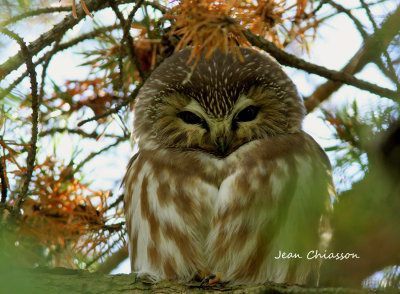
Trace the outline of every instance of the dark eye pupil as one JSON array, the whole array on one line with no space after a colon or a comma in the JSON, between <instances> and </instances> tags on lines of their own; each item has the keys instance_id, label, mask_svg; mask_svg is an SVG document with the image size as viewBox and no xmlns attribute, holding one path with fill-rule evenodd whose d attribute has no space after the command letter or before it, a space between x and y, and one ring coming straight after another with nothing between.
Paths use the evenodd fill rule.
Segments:
<instances>
[{"instance_id":1,"label":"dark eye pupil","mask_svg":"<svg viewBox=\"0 0 400 294\"><path fill-rule=\"evenodd\" d=\"M244 122L251 121L255 119L258 113L259 109L259 107L253 106L248 106L237 115L236 120L236 121L240 122Z\"/></svg>"},{"instance_id":2,"label":"dark eye pupil","mask_svg":"<svg viewBox=\"0 0 400 294\"><path fill-rule=\"evenodd\" d=\"M178 113L177 116L182 119L185 123L190 124L202 124L202 122L203 122L201 118L193 113L188 111L185 111Z\"/></svg>"}]
</instances>

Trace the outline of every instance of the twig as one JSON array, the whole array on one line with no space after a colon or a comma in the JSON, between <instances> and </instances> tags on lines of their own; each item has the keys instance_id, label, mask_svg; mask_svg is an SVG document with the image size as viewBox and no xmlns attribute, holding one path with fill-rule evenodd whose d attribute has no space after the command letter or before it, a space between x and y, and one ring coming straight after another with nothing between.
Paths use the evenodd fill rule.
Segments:
<instances>
[{"instance_id":1,"label":"twig","mask_svg":"<svg viewBox=\"0 0 400 294\"><path fill-rule=\"evenodd\" d=\"M344 67L341 71L351 73L349 74L354 74L360 71L367 63L379 60L379 57L383 51L387 48L400 29L400 6L398 6L394 12L386 17L381 26L375 33L367 38L362 46L358 51ZM310 112L322 102L330 97L331 94L339 89L342 85L342 83L338 83L330 80L321 85L307 98L305 98L305 105L308 112Z\"/></svg>"},{"instance_id":2,"label":"twig","mask_svg":"<svg viewBox=\"0 0 400 294\"><path fill-rule=\"evenodd\" d=\"M111 255L102 263L101 263L97 269L97 272L108 274L109 273L125 260L125 259L129 257L128 249L125 245L117 251Z\"/></svg>"},{"instance_id":3,"label":"twig","mask_svg":"<svg viewBox=\"0 0 400 294\"><path fill-rule=\"evenodd\" d=\"M3 205L6 201L7 197L7 183L5 175L5 169L2 162L2 158L0 158L0 170L1 186L2 184L1 191L1 201L0 201Z\"/></svg>"},{"instance_id":4,"label":"twig","mask_svg":"<svg viewBox=\"0 0 400 294\"><path fill-rule=\"evenodd\" d=\"M124 52L122 44L119 49L118 56L118 67L119 71L118 82L118 86L117 86L121 91L122 93L125 98L126 92L124 81L124 69L123 58Z\"/></svg>"},{"instance_id":5,"label":"twig","mask_svg":"<svg viewBox=\"0 0 400 294\"><path fill-rule=\"evenodd\" d=\"M121 194L112 204L108 206L108 209L110 209L117 206L118 205L122 202L123 202L124 198L124 194Z\"/></svg>"},{"instance_id":6,"label":"twig","mask_svg":"<svg viewBox=\"0 0 400 294\"><path fill-rule=\"evenodd\" d=\"M78 164L75 168L73 173L77 172L78 171L88 162L98 155L116 146L122 142L127 140L130 138L128 137L119 137L115 142L111 144L96 152L94 152L90 153L88 157L87 157Z\"/></svg>"},{"instance_id":7,"label":"twig","mask_svg":"<svg viewBox=\"0 0 400 294\"><path fill-rule=\"evenodd\" d=\"M112 138L119 138L123 139L127 136L123 137L111 134L98 134L98 133L94 131L90 133L88 133L80 129L57 128L56 128L53 128L48 130L42 131L40 132L39 137L42 137L55 134L56 133L62 133L67 132L72 134L76 134L80 135L85 138L96 139L97 139L102 136Z\"/></svg>"},{"instance_id":8,"label":"twig","mask_svg":"<svg viewBox=\"0 0 400 294\"><path fill-rule=\"evenodd\" d=\"M130 13L127 18L127 20L123 28L124 36L123 38L127 40L130 55L135 64L141 78L143 79L144 75L144 73L141 64L140 64L135 51L134 41L130 33L131 25L133 21L135 15L137 11L142 5L144 2L144 0L138 0L137 4L135 6Z\"/></svg>"},{"instance_id":9,"label":"twig","mask_svg":"<svg viewBox=\"0 0 400 294\"><path fill-rule=\"evenodd\" d=\"M30 43L28 47L33 57L41 51L67 32L71 28L75 26L80 20L86 17L86 13L80 7L77 12L78 16L77 20L73 17L72 13L67 16L50 30L42 35L34 41ZM6 77L9 73L18 68L24 63L24 57L22 51L19 51L18 53L0 65L0 79ZM108 2L101 0L87 0L86 4L89 10L93 12L106 8ZM0 89L0 99L10 92L13 88L21 82L21 81L28 73L26 72L16 80L5 90ZM142 4L154 7L164 13L166 12L166 8L157 2L146 1ZM72 41L60 44L58 52L73 46ZM87 40L92 33L88 33L74 39L75 44L85 40L85 35ZM122 0L117 3L120 4L125 4L135 2L135 0ZM35 64L39 64L44 61L43 55L40 62L35 62ZM64 45L71 44L68 46L61 46ZM41 12L45 13L45 9Z\"/></svg>"},{"instance_id":10,"label":"twig","mask_svg":"<svg viewBox=\"0 0 400 294\"><path fill-rule=\"evenodd\" d=\"M144 3L143 4L147 6L151 6L156 9L163 13L164 15L167 11L167 8L156 1L144 1Z\"/></svg>"},{"instance_id":11,"label":"twig","mask_svg":"<svg viewBox=\"0 0 400 294\"><path fill-rule=\"evenodd\" d=\"M357 29L363 38L364 39L368 38L368 34L363 27L363 26L359 20L355 17L354 16L349 9L347 9L341 5L331 0L324 0L323 2L330 4L333 7L339 12L345 13L353 22L355 25Z\"/></svg>"},{"instance_id":12,"label":"twig","mask_svg":"<svg viewBox=\"0 0 400 294\"><path fill-rule=\"evenodd\" d=\"M27 167L22 186L14 208L14 214L19 215L23 203L26 198L34 167L36 156L36 146L38 134L38 114L39 106L37 77L36 74L35 67L32 61L32 55L22 38L7 29L3 28L1 31L12 38L17 41L21 48L21 50L25 59L27 70L29 73L31 86L32 104L31 106L32 110L32 127L30 143L30 148L28 152L27 161Z\"/></svg>"},{"instance_id":13,"label":"twig","mask_svg":"<svg viewBox=\"0 0 400 294\"><path fill-rule=\"evenodd\" d=\"M127 46L128 46L130 58L138 71L140 76L143 78L144 74L135 52L134 41L131 35L130 34L130 30L133 18L137 11L144 1L143 0L139 0L135 6L130 13L127 19L125 20L121 12L118 8L115 2L115 0L111 0L110 5L117 17L120 21L123 29L123 37L121 43L121 47L125 42Z\"/></svg>"},{"instance_id":14,"label":"twig","mask_svg":"<svg viewBox=\"0 0 400 294\"><path fill-rule=\"evenodd\" d=\"M43 64L41 78L41 84L39 92L39 104L41 104L43 100L44 92L45 81L47 72L47 69L53 56L54 56L57 51L59 45L60 39L59 39L57 40L56 40L54 45L52 49L44 55L46 56L46 57Z\"/></svg>"},{"instance_id":15,"label":"twig","mask_svg":"<svg viewBox=\"0 0 400 294\"><path fill-rule=\"evenodd\" d=\"M119 112L120 109L125 106L132 102L136 97L140 89L143 85L146 80L145 78L133 91L129 97L121 102L117 106L113 108L108 111L101 114L79 122L78 125L79 127L91 121L93 121L101 119L106 117L112 114Z\"/></svg>"},{"instance_id":16,"label":"twig","mask_svg":"<svg viewBox=\"0 0 400 294\"><path fill-rule=\"evenodd\" d=\"M323 1L320 1L318 5L314 10L310 12L310 15L316 15L316 14L324 5L325 3L326 5L326 1L325 0L321 0Z\"/></svg>"},{"instance_id":17,"label":"twig","mask_svg":"<svg viewBox=\"0 0 400 294\"><path fill-rule=\"evenodd\" d=\"M122 41L119 50L118 58L119 76L118 80L119 86L124 94L125 97L125 89L123 79L124 81L124 75L123 68L124 70L123 59L124 54L123 39ZM110 6L111 6L113 10L116 15L120 14L120 16L123 21L120 20L122 29L123 29L123 37L125 34L125 24L123 23L124 19L121 13L114 3L115 3L114 0L111 0Z\"/></svg>"},{"instance_id":18,"label":"twig","mask_svg":"<svg viewBox=\"0 0 400 294\"><path fill-rule=\"evenodd\" d=\"M102 225L101 230L105 230L110 232L111 233L117 232L121 230L124 227L125 223L124 221L119 223L108 225Z\"/></svg>"},{"instance_id":19,"label":"twig","mask_svg":"<svg viewBox=\"0 0 400 294\"><path fill-rule=\"evenodd\" d=\"M86 15L81 6L78 8L77 13L78 18L76 20L72 14L72 13L65 17L62 21L57 24L50 30L43 34L29 45L28 48L33 57L46 47L50 45L68 30L73 27L83 19ZM12 71L20 67L24 62L24 55L22 51L19 51L16 55L8 59L7 61L0 65L0 79L1 79L8 75ZM88 9L92 12L97 11L106 7L108 2L101 0L87 0L86 5ZM133 1L123 1L124 3L128 3Z\"/></svg>"},{"instance_id":20,"label":"twig","mask_svg":"<svg viewBox=\"0 0 400 294\"><path fill-rule=\"evenodd\" d=\"M396 86L398 91L400 91L400 83L399 78L396 73L396 71L393 64L394 64L389 54L386 49L386 51L383 54L386 60L386 64L388 64L385 66L384 62L381 60L375 62L380 69Z\"/></svg>"},{"instance_id":21,"label":"twig","mask_svg":"<svg viewBox=\"0 0 400 294\"><path fill-rule=\"evenodd\" d=\"M398 92L399 91L400 93L400 84L399 77L397 76L395 68L394 68L392 59L389 54L387 50L386 49L383 53L384 56L386 60L387 67L388 68L384 67L383 61L382 63L383 67L382 72L391 80L395 83ZM377 64L378 66L380 65L378 64Z\"/></svg>"},{"instance_id":22,"label":"twig","mask_svg":"<svg viewBox=\"0 0 400 294\"><path fill-rule=\"evenodd\" d=\"M382 72L394 82L398 91L400 91L400 84L399 79L397 76L395 69L394 69L392 60L386 48L384 51L383 49L383 54L386 60L387 66L387 70L385 70L381 68ZM378 29L378 26L373 17L371 11L369 7L370 6L366 4L364 0L359 0L361 6L365 11L373 27L375 33ZM380 63L376 65L380 66ZM383 61L382 64L384 66Z\"/></svg>"},{"instance_id":23,"label":"twig","mask_svg":"<svg viewBox=\"0 0 400 294\"><path fill-rule=\"evenodd\" d=\"M119 243L122 241L118 238L116 240L112 242L111 246L108 246L108 249L106 250L102 253L95 257L94 257L92 261L86 263L86 268L88 268L94 263L105 256L110 253L111 249Z\"/></svg>"},{"instance_id":24,"label":"twig","mask_svg":"<svg viewBox=\"0 0 400 294\"><path fill-rule=\"evenodd\" d=\"M0 27L9 25L9 24L17 22L25 18L36 16L42 14L44 14L56 12L69 12L73 9L72 8L71 6L63 6L59 7L47 7L29 11L23 13L12 17L7 20L3 21L0 25Z\"/></svg>"},{"instance_id":25,"label":"twig","mask_svg":"<svg viewBox=\"0 0 400 294\"><path fill-rule=\"evenodd\" d=\"M244 30L243 33L251 44L260 48L272 55L280 64L304 70L304 71L324 77L331 80L344 83L365 90L383 97L394 99L398 98L399 93L390 89L378 86L375 84L362 80L356 78L352 75L348 73L329 69L306 61L284 51L279 48L273 43L253 33L249 30Z\"/></svg>"},{"instance_id":26,"label":"twig","mask_svg":"<svg viewBox=\"0 0 400 294\"><path fill-rule=\"evenodd\" d=\"M378 64L377 62L377 64L381 69L383 73L393 81L396 85L398 92L400 89L400 83L395 70L393 66L393 63L391 58L386 48L384 51L383 49L383 54L386 60L387 66L387 70L384 66L383 62ZM372 15L369 5L366 4L364 0L359 0L361 6L365 11L370 21L375 33L378 29L378 26Z\"/></svg>"},{"instance_id":27,"label":"twig","mask_svg":"<svg viewBox=\"0 0 400 294\"><path fill-rule=\"evenodd\" d=\"M51 50L47 52L33 64L36 66L42 63L50 57L50 55L58 53L64 50L74 46L86 40L95 38L96 37L103 32L108 31L112 31L116 26L110 26L108 27L104 27L94 30L91 32L82 35L67 42L59 44L54 52ZM8 86L7 89L0 89L0 99L1 99L13 90L29 73L26 71L21 75L16 79L15 79L13 83Z\"/></svg>"},{"instance_id":28,"label":"twig","mask_svg":"<svg viewBox=\"0 0 400 294\"><path fill-rule=\"evenodd\" d=\"M372 16L371 12L368 5L362 0L359 0L360 3L362 8L364 9L373 27L373 28L375 32L378 28L378 27L373 17Z\"/></svg>"},{"instance_id":29,"label":"twig","mask_svg":"<svg viewBox=\"0 0 400 294\"><path fill-rule=\"evenodd\" d=\"M146 73L142 81L136 87L129 96L129 97L121 102L115 107L104 113L79 122L79 123L76 125L81 126L91 121L99 120L108 116L115 113L118 113L121 108L128 105L129 103L133 102L138 94L139 91L153 71L162 63L164 59L162 57L156 64L153 69L152 69Z\"/></svg>"}]
</instances>

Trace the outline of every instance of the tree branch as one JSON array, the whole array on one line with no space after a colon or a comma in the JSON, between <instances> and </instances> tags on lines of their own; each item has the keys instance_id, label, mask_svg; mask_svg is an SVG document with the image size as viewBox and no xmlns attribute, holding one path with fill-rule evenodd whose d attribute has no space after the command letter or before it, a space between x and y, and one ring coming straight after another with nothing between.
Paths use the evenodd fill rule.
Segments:
<instances>
[{"instance_id":1,"label":"tree branch","mask_svg":"<svg viewBox=\"0 0 400 294\"><path fill-rule=\"evenodd\" d=\"M344 13L351 19L359 32L364 39L368 38L368 34L363 27L363 26L359 20L355 17L354 16L349 9L347 9L341 5L331 0L324 0L323 3L327 3L333 7L339 12Z\"/></svg>"},{"instance_id":2,"label":"tree branch","mask_svg":"<svg viewBox=\"0 0 400 294\"><path fill-rule=\"evenodd\" d=\"M23 40L18 35L4 28L0 31L17 41L21 48L22 53L26 63L27 69L29 73L31 85L31 95L32 103L31 101L32 115L32 126L30 144L30 148L28 152L27 161L27 167L26 172L24 176L24 180L14 208L14 214L19 215L23 203L27 195L29 184L31 180L35 162L36 156L36 148L38 133L38 117L39 105L37 77L36 74L35 67L32 61L32 55L30 51Z\"/></svg>"},{"instance_id":3,"label":"tree branch","mask_svg":"<svg viewBox=\"0 0 400 294\"><path fill-rule=\"evenodd\" d=\"M280 64L304 70L304 71L321 76L333 81L340 82L357 87L357 88L365 90L380 96L389 98L395 100L398 98L399 93L390 89L381 87L369 82L355 78L354 76L348 73L329 69L306 61L282 50L273 43L253 33L249 30L244 30L243 33L251 44L267 52L276 59Z\"/></svg>"},{"instance_id":4,"label":"tree branch","mask_svg":"<svg viewBox=\"0 0 400 294\"><path fill-rule=\"evenodd\" d=\"M50 45L56 40L66 33L66 31L78 24L82 19L86 17L86 13L83 11L82 6L79 6L77 10L77 18L75 19L72 13L65 17L64 20L57 24L50 30L43 34L29 45L28 48L32 56L34 56L40 52L41 50ZM0 80L9 74L9 73L18 68L24 63L24 55L22 51L19 51L16 55L8 59L7 61L0 65ZM108 2L101 0L86 0L86 5L90 12L94 12L102 9L107 7ZM134 1L124 1L121 3L129 3Z\"/></svg>"},{"instance_id":5,"label":"tree branch","mask_svg":"<svg viewBox=\"0 0 400 294\"><path fill-rule=\"evenodd\" d=\"M24 13L11 17L7 20L3 21L0 25L1 26L6 26L12 23L14 23L19 21L25 18L36 16L42 14L44 14L56 12L68 12L72 10L72 6L62 6L60 7L48 7L42 8L35 10L28 11Z\"/></svg>"},{"instance_id":6,"label":"tree branch","mask_svg":"<svg viewBox=\"0 0 400 294\"><path fill-rule=\"evenodd\" d=\"M1 188L1 199L0 203L4 204L6 202L7 196L7 183L5 175L5 169L3 165L2 158L0 158L0 170Z\"/></svg>"},{"instance_id":7,"label":"tree branch","mask_svg":"<svg viewBox=\"0 0 400 294\"><path fill-rule=\"evenodd\" d=\"M69 41L59 44L55 50L51 50L47 52L33 64L36 66L44 62L49 58L58 53L64 50L74 46L86 40L94 38L100 34L106 31L110 31L116 28L114 26L110 26L108 27L104 27L96 29L88 33L82 35ZM29 74L28 71L26 71L16 79L5 89L0 89L0 100L9 93Z\"/></svg>"},{"instance_id":8,"label":"tree branch","mask_svg":"<svg viewBox=\"0 0 400 294\"><path fill-rule=\"evenodd\" d=\"M56 133L62 133L67 132L72 134L76 134L80 135L85 138L97 139L102 136L112 138L116 138L125 139L125 137L121 137L116 135L108 134L100 134L94 131L90 133L85 132L81 129L77 129L59 128L53 128L48 130L42 131L40 132L39 137L42 137L55 134Z\"/></svg>"},{"instance_id":9,"label":"tree branch","mask_svg":"<svg viewBox=\"0 0 400 294\"><path fill-rule=\"evenodd\" d=\"M90 262L87 262L85 267L86 269L90 268L93 264L97 262L103 258L107 255L110 254L111 249L118 245L121 242L119 241L121 240L117 239L112 242L111 246L108 247L108 249L102 252L98 255L93 258Z\"/></svg>"},{"instance_id":10,"label":"tree branch","mask_svg":"<svg viewBox=\"0 0 400 294\"><path fill-rule=\"evenodd\" d=\"M161 4L157 1L144 1L144 5L153 7L153 8L158 10L163 14L165 14L167 12L167 8Z\"/></svg>"},{"instance_id":11,"label":"tree branch","mask_svg":"<svg viewBox=\"0 0 400 294\"><path fill-rule=\"evenodd\" d=\"M108 206L108 209L110 209L117 206L121 203L123 203L124 198L124 194L121 194L113 203Z\"/></svg>"},{"instance_id":12,"label":"tree branch","mask_svg":"<svg viewBox=\"0 0 400 294\"><path fill-rule=\"evenodd\" d=\"M99 294L122 293L186 293L214 293L218 294L227 293L256 293L265 294L296 293L335 294L340 293L355 294L372 293L368 288L364 290L344 288L310 288L294 285L270 283L265 285L261 284L248 286L232 286L217 284L210 286L200 286L200 282L192 282L179 284L166 281L158 283L153 283L148 280L143 280L138 278L134 275L118 274L120 275L106 275L94 272L95 273L84 270L75 270L64 268L60 268L50 269L41 267L31 270L15 270L10 272L6 272L8 279L3 279L2 285L5 289L22 290L17 293L59 293L57 294L71 293L81 294L93 293ZM21 282L21 276L25 278Z\"/></svg>"},{"instance_id":13,"label":"tree branch","mask_svg":"<svg viewBox=\"0 0 400 294\"><path fill-rule=\"evenodd\" d=\"M43 34L29 45L28 48L33 56L37 55L42 50L46 47L51 45L54 41L58 39L83 19L87 16L80 4L77 8L77 19L71 13L65 17L62 21L57 24L50 30ZM0 65L0 79L6 77L9 73L18 68L24 63L24 57L22 51L19 51L18 53ZM94 12L106 8L108 4L108 1L100 0L86 0L85 2L89 11ZM155 2L146 1L142 4L151 6L165 13L166 8L155 1ZM138 2L134 0L120 0L117 5Z\"/></svg>"},{"instance_id":14,"label":"tree branch","mask_svg":"<svg viewBox=\"0 0 400 294\"><path fill-rule=\"evenodd\" d=\"M43 100L44 92L45 81L48 67L52 58L55 54L57 51L59 45L60 39L56 40L53 47L48 53L49 54L45 54L46 58L44 60L41 77L41 83L39 93L39 104L41 104Z\"/></svg>"},{"instance_id":15,"label":"tree branch","mask_svg":"<svg viewBox=\"0 0 400 294\"><path fill-rule=\"evenodd\" d=\"M385 65L381 59L379 59L374 61L384 74L395 84L398 91L400 91L400 82L398 77L397 76L395 69L394 69L392 60L387 50L387 48L388 44L385 48L382 53L386 60L387 66L386 68ZM364 0L359 0L361 7L365 10L374 30L374 35L378 29L378 26L372 15L372 13L368 4L366 4ZM365 42L365 38L364 36L364 40Z\"/></svg>"},{"instance_id":16,"label":"tree branch","mask_svg":"<svg viewBox=\"0 0 400 294\"><path fill-rule=\"evenodd\" d=\"M136 87L132 92L129 97L121 102L117 106L113 108L108 111L101 114L79 122L78 125L79 127L91 121L93 121L101 119L107 117L112 114L119 112L119 111L122 107L126 106L133 101L136 97L140 89L143 85L146 80L146 77L140 84L136 86Z\"/></svg>"},{"instance_id":17,"label":"tree branch","mask_svg":"<svg viewBox=\"0 0 400 294\"><path fill-rule=\"evenodd\" d=\"M143 4L144 0L138 0L137 3L125 21L124 17L116 5L115 0L111 0L110 5L117 17L120 21L123 29L123 37L121 43L121 47L125 42L129 51L129 55L132 61L139 73L139 74L143 79L144 74L135 52L134 41L130 33L131 26L134 16L139 8Z\"/></svg>"},{"instance_id":18,"label":"tree branch","mask_svg":"<svg viewBox=\"0 0 400 294\"><path fill-rule=\"evenodd\" d=\"M127 247L123 247L121 248L106 259L105 262L101 263L99 267L97 268L97 272L108 274L118 266L122 262L129 257L128 249Z\"/></svg>"},{"instance_id":19,"label":"tree branch","mask_svg":"<svg viewBox=\"0 0 400 294\"><path fill-rule=\"evenodd\" d=\"M154 67L154 68L147 72L146 73L139 85L136 86L136 87L129 96L129 97L121 102L115 107L106 112L101 114L79 122L77 126L81 126L91 121L99 120L108 116L115 113L118 113L121 108L128 105L135 100L136 96L137 96L140 89L143 86L147 79L156 68L162 63L164 59L162 58L160 59Z\"/></svg>"},{"instance_id":20,"label":"tree branch","mask_svg":"<svg viewBox=\"0 0 400 294\"><path fill-rule=\"evenodd\" d=\"M129 139L129 137L119 137L115 142L111 144L96 152L93 152L89 154L89 156L79 163L74 170L74 172L78 171L89 161L98 155L116 146L122 142Z\"/></svg>"},{"instance_id":21,"label":"tree branch","mask_svg":"<svg viewBox=\"0 0 400 294\"><path fill-rule=\"evenodd\" d=\"M382 53L389 45L400 29L400 6L398 6L395 11L384 20L380 29L377 29L374 34L367 38L362 46L358 51L343 68L340 72L345 72L349 74L354 74L360 71L368 63L376 61ZM322 102L330 97L330 95L339 89L344 83L338 83L330 80L318 87L309 97L305 99L305 105L308 112L312 111ZM398 97L394 96L393 99L398 99L399 95L398 93L394 92Z\"/></svg>"}]
</instances>

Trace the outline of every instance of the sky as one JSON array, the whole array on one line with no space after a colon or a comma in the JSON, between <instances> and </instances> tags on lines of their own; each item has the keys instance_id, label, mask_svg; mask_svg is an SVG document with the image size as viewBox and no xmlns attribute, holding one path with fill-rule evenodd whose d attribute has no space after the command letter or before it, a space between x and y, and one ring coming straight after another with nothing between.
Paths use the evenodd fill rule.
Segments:
<instances>
[{"instance_id":1,"label":"sky","mask_svg":"<svg viewBox=\"0 0 400 294\"><path fill-rule=\"evenodd\" d=\"M300 56L305 59L328 68L337 70L341 69L360 47L362 43L362 39L352 23L348 18L341 14L333 17L320 26L317 37L310 47L310 53ZM94 186L98 185L102 188L114 188L123 176L127 162L133 153L131 144L125 142L110 154L102 157L102 169L93 163L86 167L86 172L93 180ZM68 79L83 79L89 74L87 70L79 66L82 61L81 56L76 53L82 50L91 50L91 42L86 42L73 50L56 55L49 66L48 73L56 83L61 84ZM369 93L350 86L344 86L328 101L322 105L327 109L334 109L345 106L355 99L361 107L368 107L378 102L379 98ZM323 147L331 147L335 142L332 137L332 131L321 118L321 112L317 110L307 116L304 122L304 130L310 134ZM285 67L284 69L296 84L300 93L304 96L310 95L317 85L322 83L326 80L314 75L310 75L296 69ZM385 87L393 88L393 86L386 78L382 76L374 65L367 65L356 77L374 82ZM78 143L78 139L67 136L60 136L57 151L61 157L68 158ZM91 31L93 21L86 16L86 20L81 22L67 33L67 37L72 37L84 31ZM114 21L114 14L109 8L99 12L94 13L96 21L106 25L111 25ZM400 0L395 0L388 3L383 7L373 10L374 16L381 19L398 4ZM15 54L19 49L18 44L12 43L0 50L0 63L4 62L8 56ZM33 34L28 32L23 25L17 28L17 32L21 33L28 42L37 39L38 31ZM336 186L343 189L348 188L350 183L346 181L346 175L336 175L334 179ZM112 273L130 273L129 261L125 261ZM359 4L359 0L343 0L338 2L347 8ZM367 17L359 12L353 11L355 15L364 21ZM95 141L88 148L101 149ZM294 52L300 51L295 45L288 49ZM329 152L330 161L335 162L334 154ZM14 76L18 76L24 69L14 72ZM0 80L0 86L4 86L6 82ZM49 26L43 26L43 31L47 30ZM126 122L127 126L131 126L131 122ZM23 82L28 86L28 79ZM114 191L117 195L122 191ZM100 178L102 182L95 182ZM85 127L90 128L90 123Z\"/></svg>"}]
</instances>

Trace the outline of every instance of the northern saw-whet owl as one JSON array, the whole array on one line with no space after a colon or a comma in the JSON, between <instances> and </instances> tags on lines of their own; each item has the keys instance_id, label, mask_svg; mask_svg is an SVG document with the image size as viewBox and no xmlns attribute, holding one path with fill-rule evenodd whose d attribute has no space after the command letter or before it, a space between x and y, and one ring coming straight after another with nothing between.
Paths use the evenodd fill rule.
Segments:
<instances>
[{"instance_id":1,"label":"northern saw-whet owl","mask_svg":"<svg viewBox=\"0 0 400 294\"><path fill-rule=\"evenodd\" d=\"M320 260L309 260L305 257L310 250L325 250L330 234L328 220L330 212L332 183L329 160L316 142L302 130L302 121L305 115L305 110L295 86L274 59L252 49L240 48L244 62L232 53L224 53L218 50L208 59L203 55L197 65L187 64L192 50L187 48L169 57L152 73L139 92L134 109L133 138L139 150L131 159L123 183L125 187L124 201L132 272L157 282L163 280L186 282L198 275L219 274L220 281L232 284L256 284L270 281L302 284L313 283L318 279ZM281 252L297 254L303 258L277 259Z\"/></svg>"}]
</instances>

